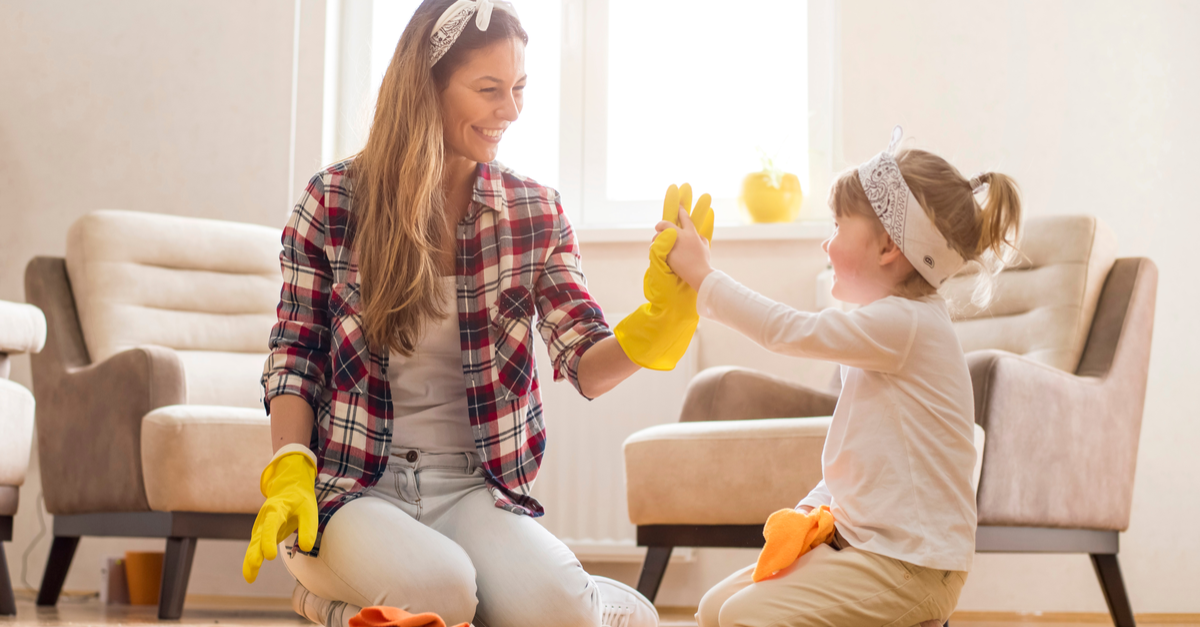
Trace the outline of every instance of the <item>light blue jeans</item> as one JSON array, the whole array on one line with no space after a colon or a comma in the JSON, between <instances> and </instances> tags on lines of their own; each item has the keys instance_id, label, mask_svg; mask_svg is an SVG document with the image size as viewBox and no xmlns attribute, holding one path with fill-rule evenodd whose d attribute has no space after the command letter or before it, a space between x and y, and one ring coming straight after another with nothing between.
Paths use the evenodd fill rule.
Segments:
<instances>
[{"instance_id":1,"label":"light blue jeans","mask_svg":"<svg viewBox=\"0 0 1200 627\"><path fill-rule=\"evenodd\" d=\"M477 454L425 454L417 450L411 463L402 451L389 458L387 472L366 495L343 506L327 523L318 557L285 554L286 567L306 589L320 597L360 607L385 604L412 612L436 612L450 625L471 621L478 627L595 627L600 624L601 602L597 586L568 547L531 518L498 509L487 488Z\"/></svg>"}]
</instances>

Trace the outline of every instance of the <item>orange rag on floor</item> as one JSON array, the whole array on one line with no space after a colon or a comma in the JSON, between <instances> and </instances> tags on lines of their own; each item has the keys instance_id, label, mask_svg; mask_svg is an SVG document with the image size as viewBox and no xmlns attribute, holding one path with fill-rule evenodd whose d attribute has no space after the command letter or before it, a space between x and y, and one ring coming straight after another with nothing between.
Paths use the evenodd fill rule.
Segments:
<instances>
[{"instance_id":1,"label":"orange rag on floor","mask_svg":"<svg viewBox=\"0 0 1200 627\"><path fill-rule=\"evenodd\" d=\"M835 532L834 519L828 507L823 505L806 514L794 509L781 509L771 515L765 525L763 531L765 545L760 554L751 580L756 583L768 578L789 566L810 550L831 541Z\"/></svg>"},{"instance_id":2,"label":"orange rag on floor","mask_svg":"<svg viewBox=\"0 0 1200 627\"><path fill-rule=\"evenodd\" d=\"M364 608L357 614L349 620L349 627L446 627L445 623L441 617L434 613L428 613L414 614L398 608L383 606L374 606ZM462 623L454 627L469 627L468 623Z\"/></svg>"}]
</instances>

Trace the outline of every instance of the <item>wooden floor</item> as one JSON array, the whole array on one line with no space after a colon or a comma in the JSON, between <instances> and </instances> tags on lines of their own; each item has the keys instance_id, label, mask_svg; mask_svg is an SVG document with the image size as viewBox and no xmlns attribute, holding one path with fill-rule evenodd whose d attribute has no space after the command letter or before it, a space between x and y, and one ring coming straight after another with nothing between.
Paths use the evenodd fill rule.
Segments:
<instances>
[{"instance_id":1,"label":"wooden floor","mask_svg":"<svg viewBox=\"0 0 1200 627\"><path fill-rule=\"evenodd\" d=\"M41 626L133 625L157 623L156 608L148 606L104 606L93 598L64 598L56 608L37 608L29 598L18 599L18 614L14 617L0 617L0 627ZM163 621L164 624L189 626L218 624L224 627L261 626L293 627L312 624L292 613L287 599L236 599L225 597L189 597L183 617L178 621ZM1011 627L1037 625L1044 627L1068 627L1074 625L1112 625L1107 616L1100 614L1068 614L1020 615L1005 613L958 613L950 621L957 627ZM1200 627L1200 615L1145 615L1137 617L1139 626L1170 625L1177 627ZM660 608L662 627L696 627L691 608Z\"/></svg>"}]
</instances>

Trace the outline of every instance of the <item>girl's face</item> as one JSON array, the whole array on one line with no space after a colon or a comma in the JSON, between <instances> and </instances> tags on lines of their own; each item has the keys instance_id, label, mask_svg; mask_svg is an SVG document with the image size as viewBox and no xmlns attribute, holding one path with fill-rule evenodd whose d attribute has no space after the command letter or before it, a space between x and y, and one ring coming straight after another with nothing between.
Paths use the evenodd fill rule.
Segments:
<instances>
[{"instance_id":1,"label":"girl's face","mask_svg":"<svg viewBox=\"0 0 1200 627\"><path fill-rule=\"evenodd\" d=\"M857 214L849 214L835 218L835 228L833 234L821 246L828 256L834 271L833 297L838 300L860 305L865 305L888 295L892 287L882 263L883 253L890 242L886 234L877 224L877 220Z\"/></svg>"},{"instance_id":2,"label":"girl's face","mask_svg":"<svg viewBox=\"0 0 1200 627\"><path fill-rule=\"evenodd\" d=\"M460 157L475 162L490 162L496 158L499 143L507 127L517 120L523 106L523 92L526 82L524 67L525 45L519 39L509 38L473 52L464 64L454 71L441 94L444 140L447 158Z\"/></svg>"}]
</instances>

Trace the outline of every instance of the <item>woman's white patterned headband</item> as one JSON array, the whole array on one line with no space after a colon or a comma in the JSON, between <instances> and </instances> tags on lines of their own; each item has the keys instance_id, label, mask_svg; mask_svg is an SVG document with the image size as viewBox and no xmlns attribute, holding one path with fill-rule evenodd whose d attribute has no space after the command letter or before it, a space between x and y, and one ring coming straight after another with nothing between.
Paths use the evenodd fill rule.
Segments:
<instances>
[{"instance_id":1,"label":"woman's white patterned headband","mask_svg":"<svg viewBox=\"0 0 1200 627\"><path fill-rule=\"evenodd\" d=\"M965 263L962 256L950 247L946 239L932 222L907 185L894 156L903 135L901 127L896 125L888 148L858 168L858 177L874 211L893 240L918 272L934 287L940 287L945 280L959 271Z\"/></svg>"},{"instance_id":2,"label":"woman's white patterned headband","mask_svg":"<svg viewBox=\"0 0 1200 627\"><path fill-rule=\"evenodd\" d=\"M458 0L445 10L434 26L430 39L431 46L430 67L434 66L445 54L464 30L473 14L477 28L482 32L488 29L493 9L500 9L517 18L516 10L511 3L503 0Z\"/></svg>"}]
</instances>

